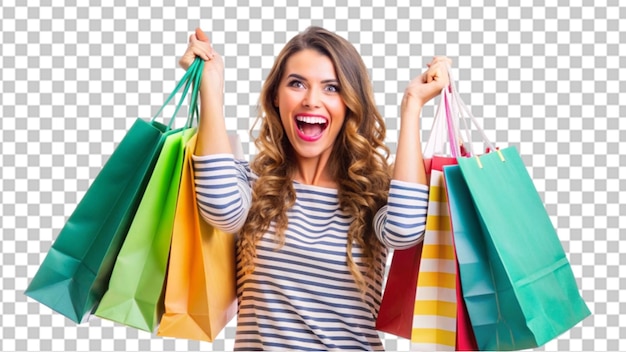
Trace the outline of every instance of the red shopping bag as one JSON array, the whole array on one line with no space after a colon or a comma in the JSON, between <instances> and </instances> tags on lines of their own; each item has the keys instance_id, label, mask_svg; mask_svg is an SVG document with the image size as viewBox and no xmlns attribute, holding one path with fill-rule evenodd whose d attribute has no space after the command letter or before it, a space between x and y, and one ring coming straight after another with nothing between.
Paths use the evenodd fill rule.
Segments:
<instances>
[{"instance_id":1,"label":"red shopping bag","mask_svg":"<svg viewBox=\"0 0 626 352\"><path fill-rule=\"evenodd\" d=\"M413 324L415 300L416 296L418 276L423 246L423 241L418 244L408 249L394 250L392 259L378 316L376 323L376 328L380 331L388 333L411 340ZM452 158L436 157L434 163L436 168L441 169L443 164L456 163L456 159ZM427 176L430 176L433 163L433 159L424 159Z\"/></svg>"},{"instance_id":2,"label":"red shopping bag","mask_svg":"<svg viewBox=\"0 0 626 352\"><path fill-rule=\"evenodd\" d=\"M419 244L410 248L401 250L394 250L391 265L376 324L376 328L381 331L409 339L412 331L413 307L415 299L416 286L423 244L421 241Z\"/></svg>"}]
</instances>

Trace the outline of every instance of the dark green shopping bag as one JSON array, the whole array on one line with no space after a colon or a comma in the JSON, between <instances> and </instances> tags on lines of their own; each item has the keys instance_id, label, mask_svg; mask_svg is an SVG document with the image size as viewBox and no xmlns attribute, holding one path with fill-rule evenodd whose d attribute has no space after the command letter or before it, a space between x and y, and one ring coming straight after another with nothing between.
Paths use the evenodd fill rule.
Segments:
<instances>
[{"instance_id":1,"label":"dark green shopping bag","mask_svg":"<svg viewBox=\"0 0 626 352\"><path fill-rule=\"evenodd\" d=\"M154 120L181 88L192 76L193 70L189 69L154 118L149 122L138 118L122 140L95 179L60 232L33 279L26 290L25 294L72 320L79 323L85 320L98 304L107 287L113 264L128 230L166 137L171 132L171 128ZM181 107L182 97L175 111ZM193 65L199 65L198 59Z\"/></svg>"},{"instance_id":2,"label":"dark green shopping bag","mask_svg":"<svg viewBox=\"0 0 626 352\"><path fill-rule=\"evenodd\" d=\"M464 297L479 349L484 350L508 350L532 348L543 345L568 330L588 316L590 312L580 295L571 267L541 199L516 149L511 147L475 158L458 158L459 167L449 166L444 169Z\"/></svg>"}]
</instances>

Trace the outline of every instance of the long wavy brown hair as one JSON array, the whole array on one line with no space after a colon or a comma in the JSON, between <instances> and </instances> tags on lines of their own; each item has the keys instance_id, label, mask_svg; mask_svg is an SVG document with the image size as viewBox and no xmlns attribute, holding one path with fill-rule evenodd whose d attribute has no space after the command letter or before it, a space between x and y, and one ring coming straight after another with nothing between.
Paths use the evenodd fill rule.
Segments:
<instances>
[{"instance_id":1,"label":"long wavy brown hair","mask_svg":"<svg viewBox=\"0 0 626 352\"><path fill-rule=\"evenodd\" d=\"M384 143L386 131L383 119L375 105L373 91L365 64L353 45L343 38L320 27L311 27L292 38L280 52L264 84L260 95L259 110L260 132L254 143L259 151L251 164L251 169L259 177L253 187L252 204L247 220L239 236L240 264L246 275L254 271L254 259L256 255L256 244L274 221L277 240L280 247L284 242L284 233L288 224L287 211L295 202L295 191L291 180L296 166L293 149L285 133L278 111L274 103L287 61L294 54L305 49L312 49L328 57L333 63L339 83L341 96L347 107L344 124L334 144L328 167L338 185L338 196L341 209L353 217L347 236L347 265L361 291L365 294L368 283L381 277L384 263L380 261L380 256L385 249L377 238L373 228L373 216L386 203L390 180L388 161L389 150ZM364 268L355 263L352 253L355 244L362 249Z\"/></svg>"}]
</instances>

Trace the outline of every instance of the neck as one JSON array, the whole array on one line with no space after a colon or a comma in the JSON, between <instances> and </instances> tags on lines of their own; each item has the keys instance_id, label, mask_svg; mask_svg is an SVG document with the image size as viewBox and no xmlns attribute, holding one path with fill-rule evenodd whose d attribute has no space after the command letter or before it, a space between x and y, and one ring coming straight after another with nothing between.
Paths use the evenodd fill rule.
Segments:
<instances>
[{"instance_id":1,"label":"neck","mask_svg":"<svg viewBox=\"0 0 626 352\"><path fill-rule=\"evenodd\" d=\"M307 158L297 157L297 167L294 176L294 180L304 184L332 188L337 188L337 184L331 174L328 165L328 161L331 153L323 153L323 154L313 158Z\"/></svg>"}]
</instances>

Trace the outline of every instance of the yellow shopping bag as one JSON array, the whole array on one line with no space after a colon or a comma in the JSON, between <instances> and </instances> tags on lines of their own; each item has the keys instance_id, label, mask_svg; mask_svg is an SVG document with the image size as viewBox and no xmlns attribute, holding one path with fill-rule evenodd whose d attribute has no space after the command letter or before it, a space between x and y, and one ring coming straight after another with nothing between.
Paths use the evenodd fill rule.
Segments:
<instances>
[{"instance_id":1,"label":"yellow shopping bag","mask_svg":"<svg viewBox=\"0 0 626 352\"><path fill-rule=\"evenodd\" d=\"M456 158L434 156L431 161L429 201L423 247L417 282L411 340L411 350L455 350L456 342L457 308L456 282L457 266L447 199L442 169L444 165L456 164Z\"/></svg>"},{"instance_id":2,"label":"yellow shopping bag","mask_svg":"<svg viewBox=\"0 0 626 352\"><path fill-rule=\"evenodd\" d=\"M212 341L236 314L236 301L235 244L233 235L217 230L201 219L197 208L193 169L192 154L195 148L196 135L187 144L175 217L168 273L165 292L165 311L156 335L197 340Z\"/></svg>"}]
</instances>

